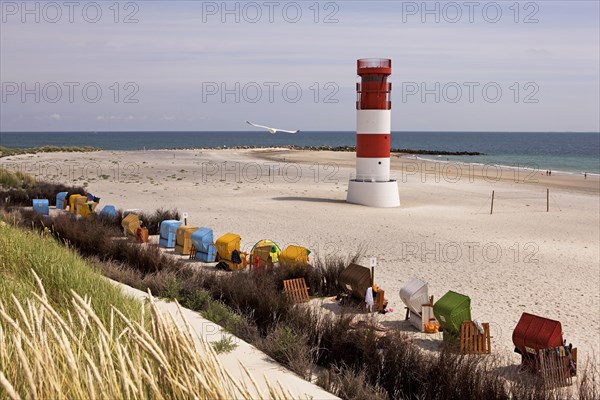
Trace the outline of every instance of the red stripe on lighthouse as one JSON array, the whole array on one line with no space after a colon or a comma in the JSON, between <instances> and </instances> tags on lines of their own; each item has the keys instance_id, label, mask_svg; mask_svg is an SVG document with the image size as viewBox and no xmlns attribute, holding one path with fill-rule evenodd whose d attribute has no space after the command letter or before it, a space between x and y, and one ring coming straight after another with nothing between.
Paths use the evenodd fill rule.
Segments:
<instances>
[{"instance_id":1,"label":"red stripe on lighthouse","mask_svg":"<svg viewBox=\"0 0 600 400\"><path fill-rule=\"evenodd\" d=\"M390 134L357 134L356 139L356 152L358 158L390 158Z\"/></svg>"}]
</instances>

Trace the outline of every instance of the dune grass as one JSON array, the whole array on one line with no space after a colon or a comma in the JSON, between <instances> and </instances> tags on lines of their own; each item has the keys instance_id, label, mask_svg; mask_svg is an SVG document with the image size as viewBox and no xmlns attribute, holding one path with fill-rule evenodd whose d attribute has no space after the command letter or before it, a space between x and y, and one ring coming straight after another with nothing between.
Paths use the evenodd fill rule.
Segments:
<instances>
[{"instance_id":1,"label":"dune grass","mask_svg":"<svg viewBox=\"0 0 600 400\"><path fill-rule=\"evenodd\" d=\"M19 171L11 171L5 168L0 167L0 187L8 189L14 189L21 188L34 185L35 181L34 177L26 173Z\"/></svg>"},{"instance_id":2,"label":"dune grass","mask_svg":"<svg viewBox=\"0 0 600 400\"><path fill-rule=\"evenodd\" d=\"M183 328L170 316L163 316L151 297L149 304L151 318L149 330L145 325L127 317L114 307L109 322L104 324L95 312L90 300L80 296L74 291L68 309L69 318L62 317L53 306L40 280L36 279L39 293L32 293L32 298L23 303L15 300L13 304L17 311L7 312L4 301L0 301L0 395L15 400L22 398L135 399L182 399L186 398L207 399L260 399L265 398L247 370L250 386L233 379L221 364L214 348L198 337L199 352L190 325L184 320ZM290 393L280 387L273 387L268 384L268 398L293 398ZM144 321L143 310L139 320Z\"/></svg>"},{"instance_id":3,"label":"dune grass","mask_svg":"<svg viewBox=\"0 0 600 400\"><path fill-rule=\"evenodd\" d=\"M31 154L51 152L89 152L100 151L101 149L96 147L86 146L70 146L66 147L54 146L46 146L26 148L13 148L2 146L0 146L0 157L6 157L15 155L26 154Z\"/></svg>"},{"instance_id":4,"label":"dune grass","mask_svg":"<svg viewBox=\"0 0 600 400\"><path fill-rule=\"evenodd\" d=\"M137 315L140 307L139 302L122 294L120 290L111 284L99 273L95 271L72 249L66 248L49 236L32 231L20 230L0 221L0 272L3 276L0 280L0 300L12 311L12 295L21 302L30 298L32 290L36 289L34 273L40 278L46 289L49 303L62 314L70 302L71 290L93 299L93 306L102 321L106 322L110 318L112 305L128 316Z\"/></svg>"}]
</instances>

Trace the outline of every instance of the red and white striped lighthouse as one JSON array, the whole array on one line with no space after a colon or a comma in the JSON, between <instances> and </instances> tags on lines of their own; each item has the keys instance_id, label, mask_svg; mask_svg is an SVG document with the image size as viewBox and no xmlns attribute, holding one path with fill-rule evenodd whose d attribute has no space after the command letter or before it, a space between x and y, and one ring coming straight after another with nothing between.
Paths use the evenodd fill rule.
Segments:
<instances>
[{"instance_id":1,"label":"red and white striped lighthouse","mask_svg":"<svg viewBox=\"0 0 600 400\"><path fill-rule=\"evenodd\" d=\"M397 181L390 177L391 97L391 83L386 81L391 74L391 59L358 59L357 64L357 73L361 78L361 82L357 84L357 99L356 106L357 110L356 167L356 174L350 179L347 197L347 202L377 207L395 207L400 205Z\"/></svg>"}]
</instances>

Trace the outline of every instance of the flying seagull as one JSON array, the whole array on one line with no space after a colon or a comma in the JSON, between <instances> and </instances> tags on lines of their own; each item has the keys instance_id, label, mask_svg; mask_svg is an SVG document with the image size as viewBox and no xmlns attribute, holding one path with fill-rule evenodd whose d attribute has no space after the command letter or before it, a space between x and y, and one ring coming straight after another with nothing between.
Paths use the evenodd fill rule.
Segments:
<instances>
[{"instance_id":1,"label":"flying seagull","mask_svg":"<svg viewBox=\"0 0 600 400\"><path fill-rule=\"evenodd\" d=\"M293 133L297 133L301 131L299 130L297 130L293 131L281 129L273 128L265 126L255 124L248 121L246 121L246 123L255 127L266 129L269 133L274 134L278 132Z\"/></svg>"}]
</instances>

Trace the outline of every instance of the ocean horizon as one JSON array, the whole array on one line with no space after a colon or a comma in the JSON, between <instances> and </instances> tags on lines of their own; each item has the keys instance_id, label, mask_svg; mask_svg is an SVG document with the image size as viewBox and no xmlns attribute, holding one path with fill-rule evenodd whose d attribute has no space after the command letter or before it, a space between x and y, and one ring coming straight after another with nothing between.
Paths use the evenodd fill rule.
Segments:
<instances>
[{"instance_id":1,"label":"ocean horizon","mask_svg":"<svg viewBox=\"0 0 600 400\"><path fill-rule=\"evenodd\" d=\"M424 158L480 164L487 164L580 174L585 173L600 174L600 132L461 132L457 131L435 132L401 132L392 132L391 148L457 152L462 151L484 153L479 156L426 156ZM242 146L273 147L294 145L303 147L314 146L355 146L356 131L303 131L297 134L280 133L273 135L260 131L103 131L99 132L0 132L0 146L23 148L45 146L90 146L108 150L139 150L217 148Z\"/></svg>"}]
</instances>

